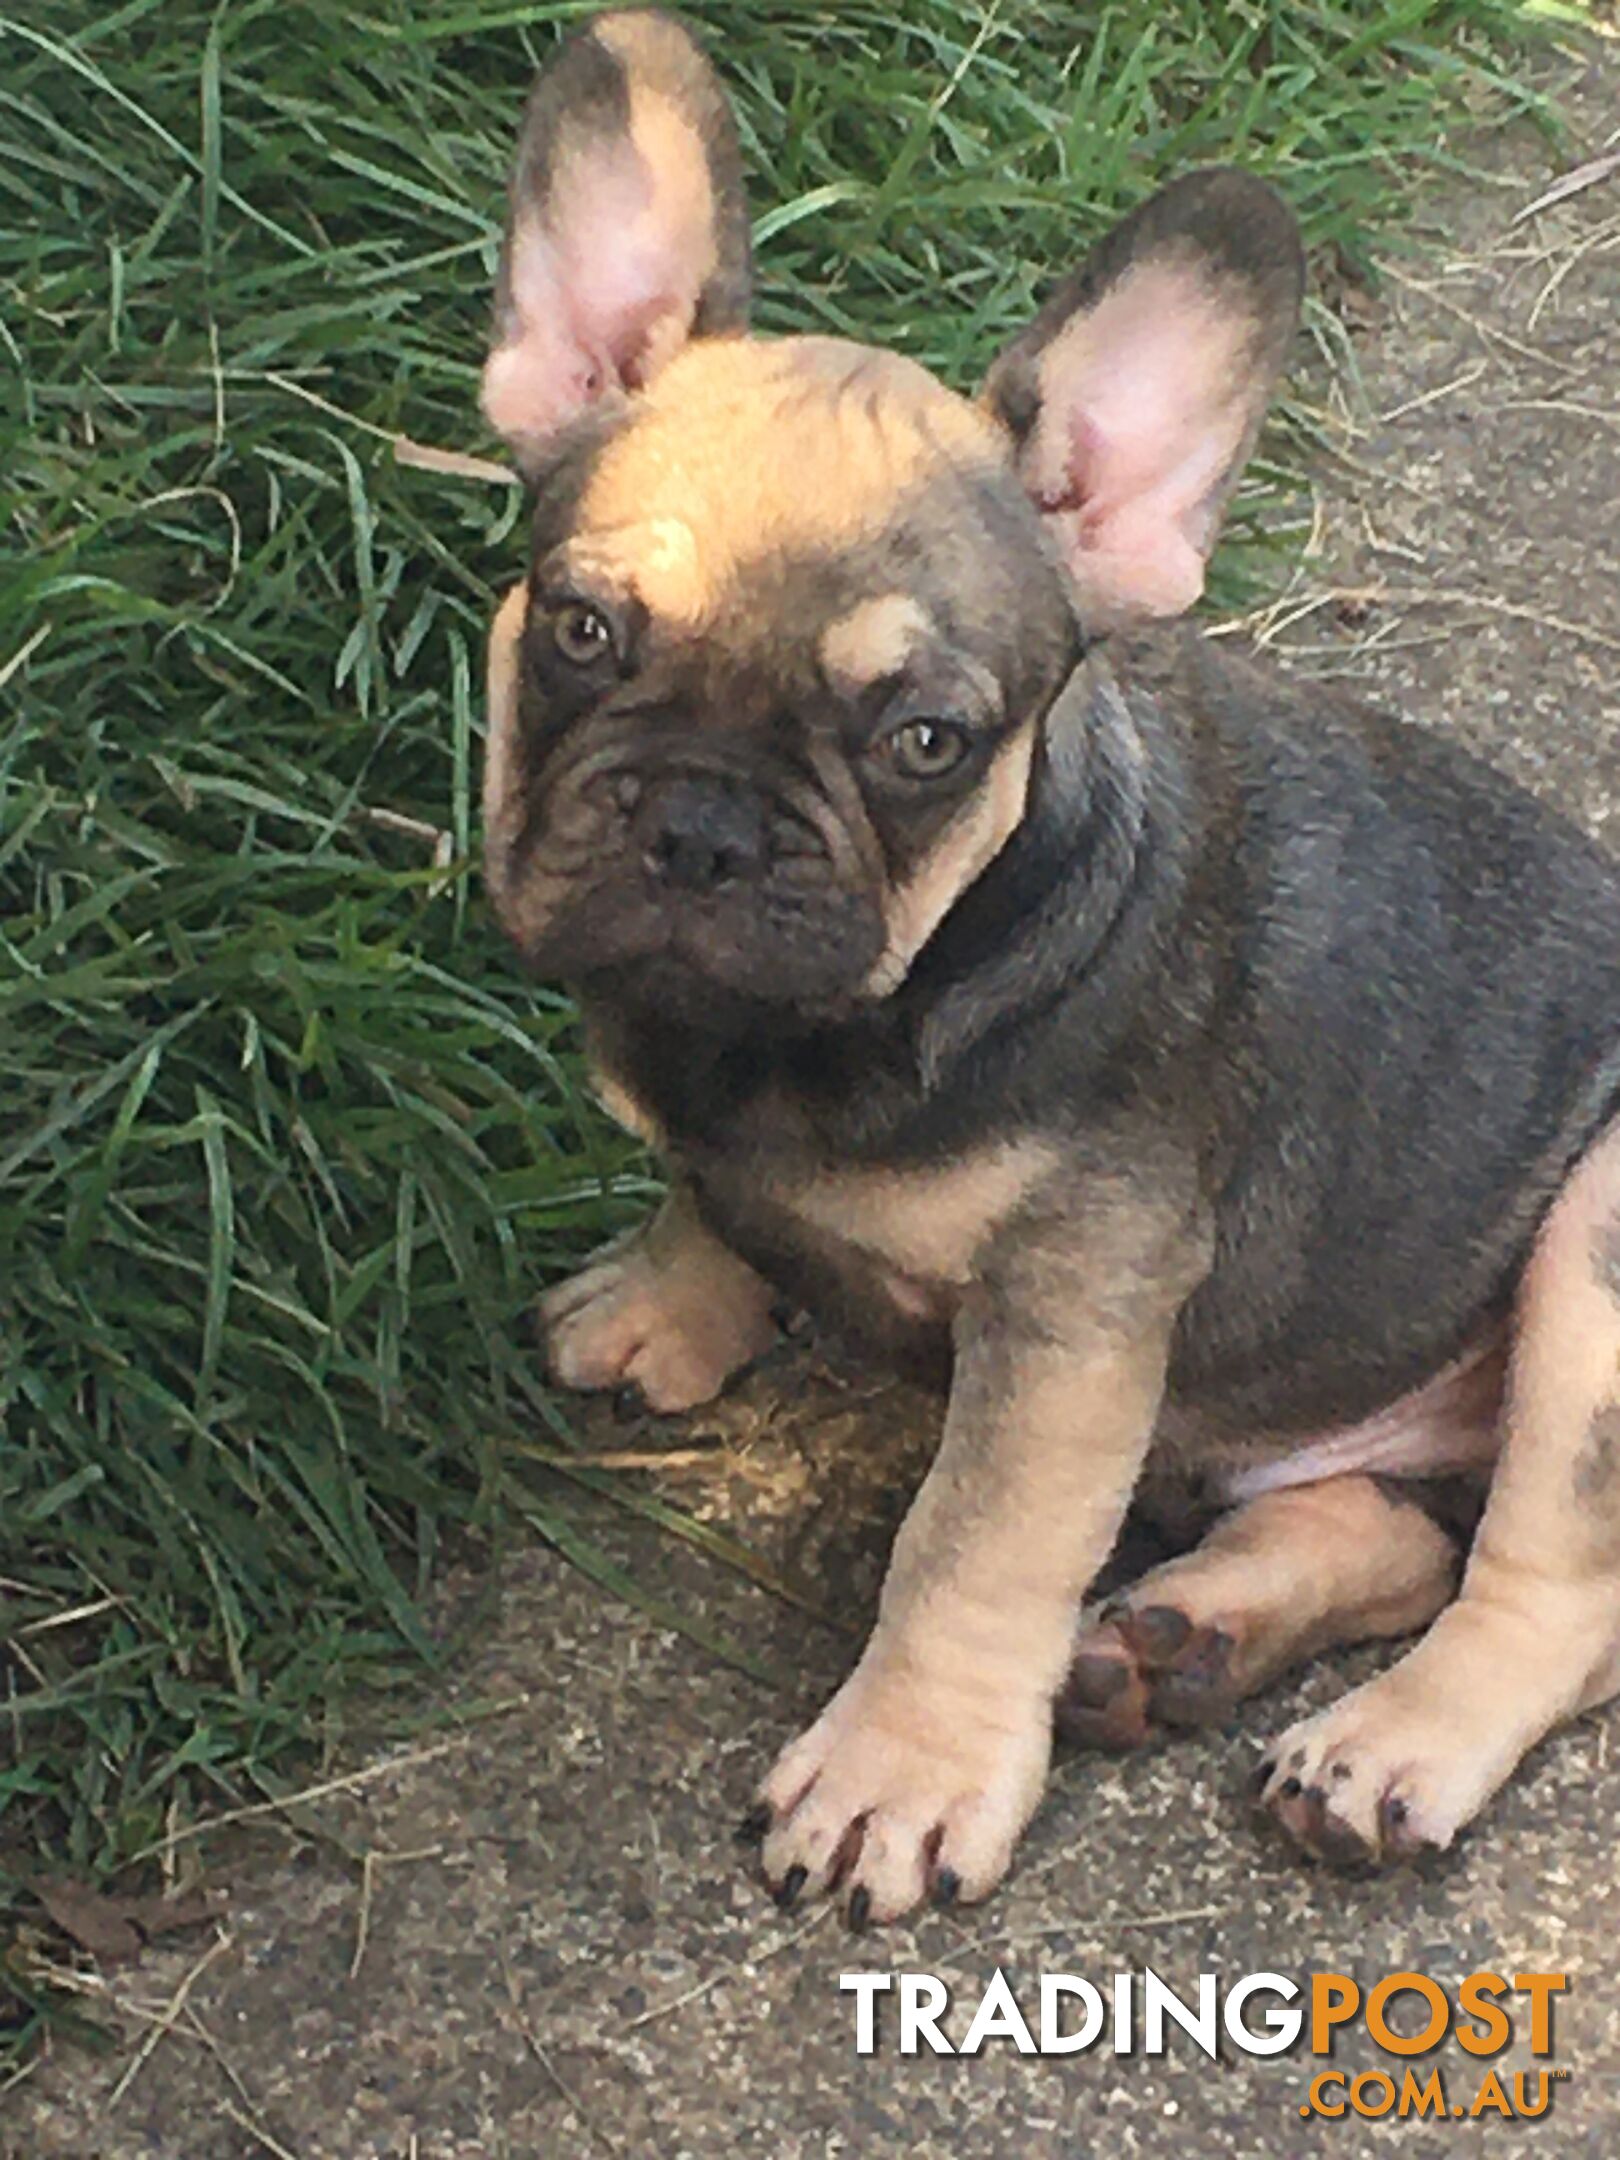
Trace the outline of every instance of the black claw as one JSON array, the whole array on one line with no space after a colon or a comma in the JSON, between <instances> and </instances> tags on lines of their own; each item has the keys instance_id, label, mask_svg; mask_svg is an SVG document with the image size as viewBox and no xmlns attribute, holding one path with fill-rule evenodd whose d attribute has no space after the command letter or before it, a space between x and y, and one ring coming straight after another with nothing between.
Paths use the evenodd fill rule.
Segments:
<instances>
[{"instance_id":1,"label":"black claw","mask_svg":"<svg viewBox=\"0 0 1620 2160\"><path fill-rule=\"evenodd\" d=\"M631 1382L622 1385L615 1390L612 1399L612 1408L615 1418L621 1422L632 1422L648 1413L648 1406L642 1390L638 1384Z\"/></svg>"},{"instance_id":2,"label":"black claw","mask_svg":"<svg viewBox=\"0 0 1620 2160\"><path fill-rule=\"evenodd\" d=\"M1437 1853L1441 1848L1433 1838L1423 1834L1413 1822L1409 1803L1402 1798L1393 1797L1386 1800L1381 1811L1381 1831L1386 1852L1404 1859L1416 1859Z\"/></svg>"},{"instance_id":3,"label":"black claw","mask_svg":"<svg viewBox=\"0 0 1620 2160\"><path fill-rule=\"evenodd\" d=\"M1398 1795L1386 1795L1380 1806L1380 1829L1382 1842L1386 1850L1398 1856L1408 1857L1421 1848L1424 1841L1414 1837L1409 1827L1409 1806L1406 1800Z\"/></svg>"},{"instance_id":4,"label":"black claw","mask_svg":"<svg viewBox=\"0 0 1620 2160\"><path fill-rule=\"evenodd\" d=\"M737 1842L751 1846L761 1844L769 1829L773 1812L769 1802L761 1801L751 1806L736 1825L734 1836Z\"/></svg>"},{"instance_id":5,"label":"black claw","mask_svg":"<svg viewBox=\"0 0 1620 2160\"><path fill-rule=\"evenodd\" d=\"M808 1870L803 1864L796 1864L790 1868L772 1893L774 1901L782 1911L789 1911L793 1909L808 1877Z\"/></svg>"},{"instance_id":6,"label":"black claw","mask_svg":"<svg viewBox=\"0 0 1620 2160\"><path fill-rule=\"evenodd\" d=\"M1251 1781L1253 1792L1257 1795L1263 1793L1275 1772L1276 1762L1274 1757L1266 1756L1261 1759L1252 1774Z\"/></svg>"},{"instance_id":7,"label":"black claw","mask_svg":"<svg viewBox=\"0 0 1620 2160\"><path fill-rule=\"evenodd\" d=\"M1336 1866L1360 1868L1370 1859L1369 1847L1360 1833L1333 1817L1327 1816L1317 1834L1317 1840L1321 1857Z\"/></svg>"},{"instance_id":8,"label":"black claw","mask_svg":"<svg viewBox=\"0 0 1620 2160\"><path fill-rule=\"evenodd\" d=\"M849 1898L847 1913L847 1924L851 1933L858 1934L864 1933L870 1924L871 1914L871 1894L865 1885L858 1885Z\"/></svg>"},{"instance_id":9,"label":"black claw","mask_svg":"<svg viewBox=\"0 0 1620 2160\"><path fill-rule=\"evenodd\" d=\"M953 1869L946 1867L938 1871L934 1882L932 1900L937 1909L948 1910L955 1904L959 1896L961 1887L960 1877Z\"/></svg>"},{"instance_id":10,"label":"black claw","mask_svg":"<svg viewBox=\"0 0 1620 2160\"><path fill-rule=\"evenodd\" d=\"M1290 1799L1297 1797L1303 1789L1300 1779L1294 1775L1290 1775L1283 1782L1279 1789L1281 1798Z\"/></svg>"}]
</instances>

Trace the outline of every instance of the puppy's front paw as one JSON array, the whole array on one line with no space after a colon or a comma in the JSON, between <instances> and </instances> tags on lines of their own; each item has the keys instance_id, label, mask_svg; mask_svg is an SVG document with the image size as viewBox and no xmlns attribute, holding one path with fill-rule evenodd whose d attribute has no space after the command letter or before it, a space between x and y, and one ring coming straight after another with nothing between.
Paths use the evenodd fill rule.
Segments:
<instances>
[{"instance_id":1,"label":"puppy's front paw","mask_svg":"<svg viewBox=\"0 0 1620 2160\"><path fill-rule=\"evenodd\" d=\"M983 1898L999 1881L1042 1792L1050 1753L1050 1708L1039 1695L987 1702L869 1653L813 1726L783 1752L761 1789L761 1803L747 1827L765 1829L762 1863L774 1896L786 1907L805 1895L838 1894L851 1927L898 1918L930 1896L941 1905Z\"/></svg>"},{"instance_id":2,"label":"puppy's front paw","mask_svg":"<svg viewBox=\"0 0 1620 2160\"><path fill-rule=\"evenodd\" d=\"M661 1216L540 1299L537 1308L551 1374L563 1385L585 1390L634 1385L650 1408L663 1414L683 1411L712 1398L732 1374L768 1348L778 1333L772 1317L773 1292L763 1279L689 1218L670 1219L674 1201Z\"/></svg>"},{"instance_id":3,"label":"puppy's front paw","mask_svg":"<svg viewBox=\"0 0 1620 2160\"><path fill-rule=\"evenodd\" d=\"M1298 1844L1314 1855L1339 1864L1395 1861L1446 1848L1478 1802L1465 1759L1448 1761L1443 1730L1437 1720L1411 1721L1386 1683L1393 1675L1384 1675L1288 1730L1270 1749L1260 1771L1260 1804Z\"/></svg>"}]
</instances>

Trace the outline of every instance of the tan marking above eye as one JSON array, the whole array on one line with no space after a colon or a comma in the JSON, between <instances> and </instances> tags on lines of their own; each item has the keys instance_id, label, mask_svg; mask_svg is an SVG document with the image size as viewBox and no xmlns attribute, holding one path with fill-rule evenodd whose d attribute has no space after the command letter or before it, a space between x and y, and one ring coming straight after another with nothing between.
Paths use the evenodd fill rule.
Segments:
<instances>
[{"instance_id":1,"label":"tan marking above eye","mask_svg":"<svg viewBox=\"0 0 1620 2160\"><path fill-rule=\"evenodd\" d=\"M820 656L822 668L832 686L848 696L900 671L914 652L935 632L932 617L911 595L896 592L863 601L830 624L821 637Z\"/></svg>"},{"instance_id":2,"label":"tan marking above eye","mask_svg":"<svg viewBox=\"0 0 1620 2160\"><path fill-rule=\"evenodd\" d=\"M691 631L702 627L712 614L717 597L709 582L694 530L684 521L673 516L634 520L621 526L594 530L569 542L555 560L565 575L585 589L599 591L622 604L633 592L656 619Z\"/></svg>"}]
</instances>

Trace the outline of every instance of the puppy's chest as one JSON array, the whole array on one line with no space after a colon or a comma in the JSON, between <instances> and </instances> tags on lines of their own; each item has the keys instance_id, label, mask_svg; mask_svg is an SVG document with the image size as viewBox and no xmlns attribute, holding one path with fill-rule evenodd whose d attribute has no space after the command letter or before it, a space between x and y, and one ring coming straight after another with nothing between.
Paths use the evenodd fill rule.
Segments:
<instances>
[{"instance_id":1,"label":"puppy's chest","mask_svg":"<svg viewBox=\"0 0 1620 2160\"><path fill-rule=\"evenodd\" d=\"M875 1301L889 1309L885 1318L923 1326L947 1322L990 1247L1048 1168L1044 1148L1032 1141L1006 1141L938 1165L834 1165L784 1152L753 1161L751 1177L714 1162L698 1171L713 1206L743 1250L756 1243L762 1263L777 1275L802 1277L809 1301L825 1306L830 1292L859 1332L863 1304Z\"/></svg>"},{"instance_id":2,"label":"puppy's chest","mask_svg":"<svg viewBox=\"0 0 1620 2160\"><path fill-rule=\"evenodd\" d=\"M1050 1146L1029 1137L984 1142L936 1160L912 1150L862 1158L827 1132L814 1104L775 1084L715 1110L712 1122L671 1130L623 1085L596 1073L597 1092L613 1115L651 1143L692 1183L714 1230L762 1271L821 1312L831 1307L856 1333L890 1336L895 1328L931 1328L949 1320L983 1253L1052 1168Z\"/></svg>"}]
</instances>

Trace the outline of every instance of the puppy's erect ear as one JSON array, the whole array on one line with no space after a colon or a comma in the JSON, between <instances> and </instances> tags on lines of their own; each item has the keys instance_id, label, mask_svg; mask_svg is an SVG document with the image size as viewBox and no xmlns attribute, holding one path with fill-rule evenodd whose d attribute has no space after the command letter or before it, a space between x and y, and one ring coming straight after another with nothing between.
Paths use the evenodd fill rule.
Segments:
<instances>
[{"instance_id":1,"label":"puppy's erect ear","mask_svg":"<svg viewBox=\"0 0 1620 2160\"><path fill-rule=\"evenodd\" d=\"M655 10L603 14L569 39L536 79L525 112L510 192L509 218L497 285L493 346L483 374L483 410L525 464L536 463L557 431L594 400L643 387L690 337L744 328L750 289L749 232L736 133L726 99L712 68L682 27Z\"/></svg>"},{"instance_id":2,"label":"puppy's erect ear","mask_svg":"<svg viewBox=\"0 0 1620 2160\"><path fill-rule=\"evenodd\" d=\"M1241 171L1218 169L1193 173L1163 189L1113 229L992 367L982 394L1013 437L1017 465L1075 578L1084 624L1098 632L1143 618L1179 615L1198 598L1224 506L1252 446L1296 329L1304 279L1302 248L1292 214L1268 185Z\"/></svg>"}]
</instances>

